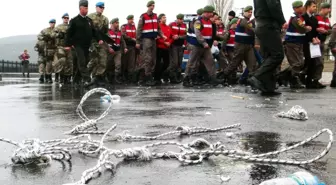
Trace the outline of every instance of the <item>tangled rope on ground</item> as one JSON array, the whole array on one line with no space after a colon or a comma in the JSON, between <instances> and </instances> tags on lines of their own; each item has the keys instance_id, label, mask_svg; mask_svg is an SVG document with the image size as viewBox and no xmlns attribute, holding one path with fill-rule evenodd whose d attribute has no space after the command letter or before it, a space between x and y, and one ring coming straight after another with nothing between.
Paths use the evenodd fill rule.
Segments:
<instances>
[{"instance_id":1,"label":"tangled rope on ground","mask_svg":"<svg viewBox=\"0 0 336 185\"><path fill-rule=\"evenodd\" d=\"M24 164L24 165L33 163L38 164L46 164L50 163L51 159L58 160L64 160L68 161L71 159L71 155L70 151L76 149L80 151L84 150L88 150L88 148L96 147L99 143L99 141L95 141L91 139L90 135L82 135L64 139L59 139L42 141L38 139L30 139L24 140L20 143L3 138L0 138L0 141L8 143L13 145L17 147L12 156L11 159L14 164ZM88 140L79 140L86 137Z\"/></svg>"},{"instance_id":2,"label":"tangled rope on ground","mask_svg":"<svg viewBox=\"0 0 336 185\"><path fill-rule=\"evenodd\" d=\"M224 146L220 143L211 144L207 141L203 139L198 139L190 143L184 144L169 141L165 142L160 142L147 145L140 147L116 150L105 148L99 158L97 165L83 172L80 181L74 183L66 184L67 185L81 185L85 184L90 180L105 170L111 170L113 173L116 169L116 163L113 159L120 158L126 160L132 160L147 161L160 158L176 159L185 165L196 164L200 163L207 158L214 155L216 156L221 155L226 156L230 158L247 161L248 162L256 162L276 164L299 165L304 165L315 162L325 156L331 149L333 142L333 133L328 129L323 129L316 134L305 140L292 146L284 148L280 150L263 154L254 155L250 153L236 150L226 150ZM271 158L278 154L297 148L317 138L324 133L329 134L329 141L327 147L317 156L315 158L303 161L287 160ZM151 151L150 148L164 145L171 145L176 146L181 149L181 152L177 152L169 151L160 153ZM102 148L104 138L103 136L99 148ZM109 135L106 132L104 136Z\"/></svg>"},{"instance_id":3,"label":"tangled rope on ground","mask_svg":"<svg viewBox=\"0 0 336 185\"><path fill-rule=\"evenodd\" d=\"M302 108L301 106L297 105L293 106L288 112L281 112L276 115L277 116L283 118L288 118L298 120L308 120L308 116L307 111Z\"/></svg>"},{"instance_id":4,"label":"tangled rope on ground","mask_svg":"<svg viewBox=\"0 0 336 185\"><path fill-rule=\"evenodd\" d=\"M108 113L110 109L112 106L112 104L120 101L120 96L116 95L112 95L107 89L101 88L96 88L87 92L82 98L76 110L77 113L84 122L85 123L80 124L75 127L70 131L66 132L66 134L71 134L75 135L80 134L99 134L103 135L106 131L98 131L97 124L97 122L104 118ZM94 119L89 119L85 114L82 107L83 107L84 102L92 95L96 93L102 93L106 95L111 99L109 100L117 100L115 101L109 101L109 105L108 107L98 118Z\"/></svg>"},{"instance_id":5,"label":"tangled rope on ground","mask_svg":"<svg viewBox=\"0 0 336 185\"><path fill-rule=\"evenodd\" d=\"M149 137L151 136L134 136L129 134L129 131L125 131L120 134L118 134L114 137L110 138L106 138L109 140L116 141L139 141L150 140L154 140L163 139L161 138L177 135L191 135L201 133L205 133L222 131L230 129L237 128L241 126L242 125L238 123L233 125L216 128L195 127L191 127L183 126L177 127L175 131L173 131L165 133L155 136Z\"/></svg>"}]
</instances>

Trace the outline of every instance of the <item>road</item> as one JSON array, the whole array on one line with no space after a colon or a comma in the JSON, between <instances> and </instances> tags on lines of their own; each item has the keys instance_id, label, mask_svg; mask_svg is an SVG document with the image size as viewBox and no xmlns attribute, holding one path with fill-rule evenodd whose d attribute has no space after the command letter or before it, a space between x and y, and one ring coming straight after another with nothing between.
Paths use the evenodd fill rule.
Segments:
<instances>
[{"instance_id":1,"label":"road","mask_svg":"<svg viewBox=\"0 0 336 185\"><path fill-rule=\"evenodd\" d=\"M313 135L321 129L326 128L336 131L335 125L336 97L335 90L328 88L324 90L307 90L293 91L287 88L281 88L282 96L268 99L257 94L246 93L246 87L188 88L180 86L164 86L150 88L133 86L107 87L113 94L121 95L121 102L113 106L112 110L99 124L99 129L106 130L114 123L118 123L118 128L112 132L116 134L128 129L131 134L148 136L171 131L178 126L201 126L213 128L238 123L242 124L241 129L233 129L234 136L230 138L223 132L200 134L187 137L173 139L171 140L186 143L198 138L203 138L214 143L220 140L227 149L238 149L255 153L263 153L273 151L303 140ZM281 165L257 164L234 160L222 156L212 157L201 164L189 166L182 166L177 160L163 160L159 159L148 162L120 162L115 175L108 172L103 173L99 178L90 181L90 185L110 184L119 185L129 184L140 185L208 185L217 184L240 185L257 185L267 179L286 176L297 171L308 170L322 179L329 185L336 184L336 149L335 145L326 157L314 164L304 167ZM75 110L81 98L87 90L70 88L65 86L38 84L38 79L4 78L0 85L0 108L1 122L0 137L8 138L18 142L28 138L37 138L44 140L68 137L62 134L82 122ZM25 167L16 167L11 165L10 158L15 148L7 143L0 143L1 152L0 157L0 185L58 185L78 181L83 171L94 166L98 159L83 156L75 152L70 163L61 163L57 161L53 161L50 166L42 167L33 166ZM292 159L303 160L312 158L321 152L327 144L328 137L325 135L303 147L278 157L285 159ZM277 112L289 110L293 105L299 105L306 109L310 118L306 121L297 121L274 117ZM99 95L94 95L84 104L84 110L89 117L98 117L108 105L99 101ZM118 149L139 146L153 142L113 142L107 143L108 147ZM231 178L228 182L222 182L220 176ZM233 98L232 95L245 98ZM256 108L260 103L264 106Z\"/></svg>"}]
</instances>

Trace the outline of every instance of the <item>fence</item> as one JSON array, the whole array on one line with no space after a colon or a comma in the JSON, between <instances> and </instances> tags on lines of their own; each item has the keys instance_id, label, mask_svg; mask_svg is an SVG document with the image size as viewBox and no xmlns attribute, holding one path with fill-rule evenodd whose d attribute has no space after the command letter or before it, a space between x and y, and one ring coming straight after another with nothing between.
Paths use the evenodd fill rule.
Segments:
<instances>
[{"instance_id":1,"label":"fence","mask_svg":"<svg viewBox=\"0 0 336 185\"><path fill-rule=\"evenodd\" d=\"M22 72L22 67L21 62L15 61L10 61L0 60L0 69L2 73L17 73ZM29 66L29 71L30 73L34 73L38 72L38 64L36 63L30 63Z\"/></svg>"}]
</instances>

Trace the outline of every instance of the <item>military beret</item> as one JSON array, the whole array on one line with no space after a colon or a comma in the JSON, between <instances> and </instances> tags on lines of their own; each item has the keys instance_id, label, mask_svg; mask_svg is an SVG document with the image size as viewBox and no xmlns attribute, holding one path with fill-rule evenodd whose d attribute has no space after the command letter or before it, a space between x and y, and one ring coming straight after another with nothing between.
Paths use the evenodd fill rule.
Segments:
<instances>
[{"instance_id":1,"label":"military beret","mask_svg":"<svg viewBox=\"0 0 336 185\"><path fill-rule=\"evenodd\" d=\"M56 20L54 19L52 19L48 22L51 23L56 23Z\"/></svg>"},{"instance_id":2,"label":"military beret","mask_svg":"<svg viewBox=\"0 0 336 185\"><path fill-rule=\"evenodd\" d=\"M209 5L208 5L203 8L204 12L214 12L215 8L213 6Z\"/></svg>"},{"instance_id":3,"label":"military beret","mask_svg":"<svg viewBox=\"0 0 336 185\"><path fill-rule=\"evenodd\" d=\"M114 24L115 22L119 22L119 19L117 18L113 18L110 22L110 24Z\"/></svg>"},{"instance_id":4,"label":"military beret","mask_svg":"<svg viewBox=\"0 0 336 185\"><path fill-rule=\"evenodd\" d=\"M247 12L254 9L253 8L252 6L247 6L244 8L244 12Z\"/></svg>"},{"instance_id":5,"label":"military beret","mask_svg":"<svg viewBox=\"0 0 336 185\"><path fill-rule=\"evenodd\" d=\"M147 3L147 7L154 5L155 5L155 1L152 0Z\"/></svg>"},{"instance_id":6,"label":"military beret","mask_svg":"<svg viewBox=\"0 0 336 185\"><path fill-rule=\"evenodd\" d=\"M321 2L320 8L331 8L331 4L326 2L322 3Z\"/></svg>"},{"instance_id":7,"label":"military beret","mask_svg":"<svg viewBox=\"0 0 336 185\"><path fill-rule=\"evenodd\" d=\"M233 18L229 23L230 25L235 24L238 22L238 18Z\"/></svg>"},{"instance_id":8,"label":"military beret","mask_svg":"<svg viewBox=\"0 0 336 185\"><path fill-rule=\"evenodd\" d=\"M129 20L134 18L134 15L128 15L126 19Z\"/></svg>"},{"instance_id":9,"label":"military beret","mask_svg":"<svg viewBox=\"0 0 336 185\"><path fill-rule=\"evenodd\" d=\"M183 14L179 14L175 17L178 19L184 19L184 15Z\"/></svg>"},{"instance_id":10,"label":"military beret","mask_svg":"<svg viewBox=\"0 0 336 185\"><path fill-rule=\"evenodd\" d=\"M197 10L197 14L200 15L202 15L204 11L203 8L201 8Z\"/></svg>"},{"instance_id":11,"label":"military beret","mask_svg":"<svg viewBox=\"0 0 336 185\"><path fill-rule=\"evenodd\" d=\"M303 6L303 2L301 1L294 1L292 4L293 9L294 8L298 8Z\"/></svg>"},{"instance_id":12,"label":"military beret","mask_svg":"<svg viewBox=\"0 0 336 185\"><path fill-rule=\"evenodd\" d=\"M70 14L66 13L64 14L63 14L62 18L67 17L69 17L69 15Z\"/></svg>"},{"instance_id":13,"label":"military beret","mask_svg":"<svg viewBox=\"0 0 336 185\"><path fill-rule=\"evenodd\" d=\"M80 0L79 2L79 6L89 7L88 6L88 0Z\"/></svg>"},{"instance_id":14,"label":"military beret","mask_svg":"<svg viewBox=\"0 0 336 185\"><path fill-rule=\"evenodd\" d=\"M104 2L97 2L96 5L96 7L104 7L105 6Z\"/></svg>"}]
</instances>

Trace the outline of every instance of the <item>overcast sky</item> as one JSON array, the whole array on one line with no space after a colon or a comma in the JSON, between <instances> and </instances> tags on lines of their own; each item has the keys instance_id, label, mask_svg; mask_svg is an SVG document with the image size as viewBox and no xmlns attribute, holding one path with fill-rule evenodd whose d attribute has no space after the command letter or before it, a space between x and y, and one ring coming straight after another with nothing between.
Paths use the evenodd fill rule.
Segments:
<instances>
[{"instance_id":1,"label":"overcast sky","mask_svg":"<svg viewBox=\"0 0 336 185\"><path fill-rule=\"evenodd\" d=\"M0 12L1 24L5 27L0 30L0 38L16 35L36 34L44 28L48 27L48 23L51 18L56 18L57 24L61 23L61 16L66 12L68 12L72 18L78 14L78 4L79 0L5 0L1 0ZM146 5L149 0L105 0L105 10L104 14L111 20L112 18L119 17L121 24L125 23L127 15L134 14L137 22L139 16L147 10ZM207 4L208 0L156 0L155 13L165 13L167 16L168 22L174 21L175 17L178 13L195 13L197 9L203 7ZM282 5L286 18L288 18L292 12L291 5L292 0L282 0ZM253 5L253 0L234 0L234 8L239 8L248 5ZM95 4L100 0L89 0L89 13L94 12L95 10Z\"/></svg>"}]
</instances>

